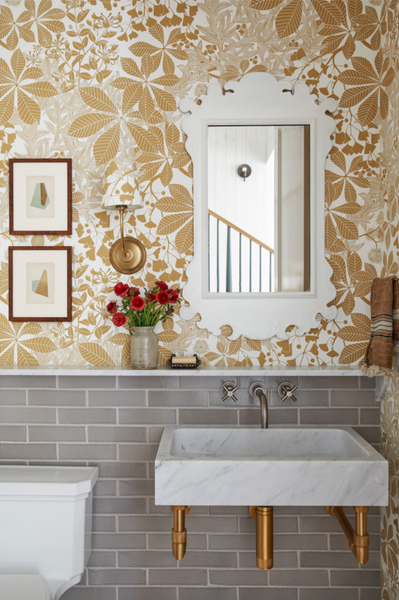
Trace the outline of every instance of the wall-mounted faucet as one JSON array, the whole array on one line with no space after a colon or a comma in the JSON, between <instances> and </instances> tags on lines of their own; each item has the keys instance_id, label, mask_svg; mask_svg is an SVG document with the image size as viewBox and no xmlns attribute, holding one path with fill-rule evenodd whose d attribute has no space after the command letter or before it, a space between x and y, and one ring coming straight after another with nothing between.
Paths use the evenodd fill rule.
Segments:
<instances>
[{"instance_id":1,"label":"wall-mounted faucet","mask_svg":"<svg viewBox=\"0 0 399 600\"><path fill-rule=\"evenodd\" d=\"M252 398L259 401L261 414L261 429L268 429L268 403L265 386L262 382L256 381L249 386L249 393ZM298 389L297 386L287 381L285 381L279 384L277 392L283 402L288 399L296 402L297 400L293 393ZM232 381L227 381L222 383L221 388L220 387L223 403L227 398L237 402L239 402L235 394L239 388L239 385Z\"/></svg>"},{"instance_id":2,"label":"wall-mounted faucet","mask_svg":"<svg viewBox=\"0 0 399 600\"><path fill-rule=\"evenodd\" d=\"M249 389L249 393L251 397L255 399L259 399L260 403L261 417L261 428L265 429L268 428L268 405L266 393L266 388L264 384L260 382L255 382L250 385Z\"/></svg>"}]
</instances>

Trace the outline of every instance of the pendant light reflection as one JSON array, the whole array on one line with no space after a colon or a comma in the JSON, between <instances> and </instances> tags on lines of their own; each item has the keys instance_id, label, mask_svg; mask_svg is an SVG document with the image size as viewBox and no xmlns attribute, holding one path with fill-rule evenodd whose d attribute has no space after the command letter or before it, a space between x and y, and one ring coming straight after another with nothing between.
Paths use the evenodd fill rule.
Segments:
<instances>
[{"instance_id":1,"label":"pendant light reflection","mask_svg":"<svg viewBox=\"0 0 399 600\"><path fill-rule=\"evenodd\" d=\"M118 272L124 274L134 274L142 269L146 260L146 251L143 245L138 239L131 237L125 237L124 232L124 216L126 212L130 212L144 207L143 198L139 186L137 176L132 164L124 163L115 161L111 161L107 167L104 179L102 206L107 210L118 210L120 218L120 234L121 238L114 243L110 250L110 262L113 268Z\"/></svg>"},{"instance_id":2,"label":"pendant light reflection","mask_svg":"<svg viewBox=\"0 0 399 600\"><path fill-rule=\"evenodd\" d=\"M237 170L238 175L243 178L243 179L245 183L245 179L251 175L252 171L251 167L247 164L243 164L239 166Z\"/></svg>"}]
</instances>

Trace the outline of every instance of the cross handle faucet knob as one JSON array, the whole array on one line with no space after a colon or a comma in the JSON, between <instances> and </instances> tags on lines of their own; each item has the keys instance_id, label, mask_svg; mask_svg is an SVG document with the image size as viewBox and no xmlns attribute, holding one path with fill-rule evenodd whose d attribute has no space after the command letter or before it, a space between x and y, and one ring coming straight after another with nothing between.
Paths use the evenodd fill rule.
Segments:
<instances>
[{"instance_id":1,"label":"cross handle faucet knob","mask_svg":"<svg viewBox=\"0 0 399 600\"><path fill-rule=\"evenodd\" d=\"M236 392L239 388L240 387L233 382L229 381L222 383L221 387L222 399L223 403L226 399L231 399L235 401L233 402L238 402L238 400L235 395Z\"/></svg>"},{"instance_id":2,"label":"cross handle faucet knob","mask_svg":"<svg viewBox=\"0 0 399 600\"><path fill-rule=\"evenodd\" d=\"M277 390L282 402L283 402L287 399L292 399L292 401L297 402L297 398L294 395L294 393L298 388L299 387L294 385L290 382L283 382L278 386L278 390Z\"/></svg>"}]
</instances>

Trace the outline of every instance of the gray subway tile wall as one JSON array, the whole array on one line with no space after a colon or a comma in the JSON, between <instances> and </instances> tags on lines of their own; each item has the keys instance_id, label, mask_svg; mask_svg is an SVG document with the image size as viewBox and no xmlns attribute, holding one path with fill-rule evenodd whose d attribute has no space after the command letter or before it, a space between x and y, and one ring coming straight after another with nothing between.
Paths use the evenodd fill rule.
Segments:
<instances>
[{"instance_id":1,"label":"gray subway tile wall","mask_svg":"<svg viewBox=\"0 0 399 600\"><path fill-rule=\"evenodd\" d=\"M0 463L16 463L97 465L100 471L100 478L95 490L93 525L93 550L87 570L81 583L65 593L61 600L319 600L380 600L379 510L372 509L369 516L370 560L367 566L359 566L348 548L346 539L335 520L327 515L323 507L276 507L274 521L275 568L268 573L255 568L255 524L244 507L193 507L186 520L188 535L187 554L180 563L171 554L172 513L169 507L156 507L153 496L154 460L163 427L168 425L237 426L260 427L259 406L248 396L248 386L255 379L265 382L270 402L270 426L350 426L378 448L380 406L375 400L373 381L362 377L267 377L169 376L152 377L131 375L115 376L0 376ZM298 385L296 405L288 400L282 405L276 391L277 387L285 378ZM231 399L221 403L220 384L228 379L239 383L237 405Z\"/></svg>"}]
</instances>

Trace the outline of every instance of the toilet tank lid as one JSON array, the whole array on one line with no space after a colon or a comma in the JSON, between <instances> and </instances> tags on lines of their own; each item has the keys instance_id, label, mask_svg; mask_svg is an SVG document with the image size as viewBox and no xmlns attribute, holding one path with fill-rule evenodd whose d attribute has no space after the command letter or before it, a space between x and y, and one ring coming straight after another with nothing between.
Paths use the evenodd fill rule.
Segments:
<instances>
[{"instance_id":1,"label":"toilet tank lid","mask_svg":"<svg viewBox=\"0 0 399 600\"><path fill-rule=\"evenodd\" d=\"M0 499L5 496L63 496L74 497L89 494L93 488L98 478L98 467L75 467L53 466L42 466L0 465Z\"/></svg>"}]
</instances>

